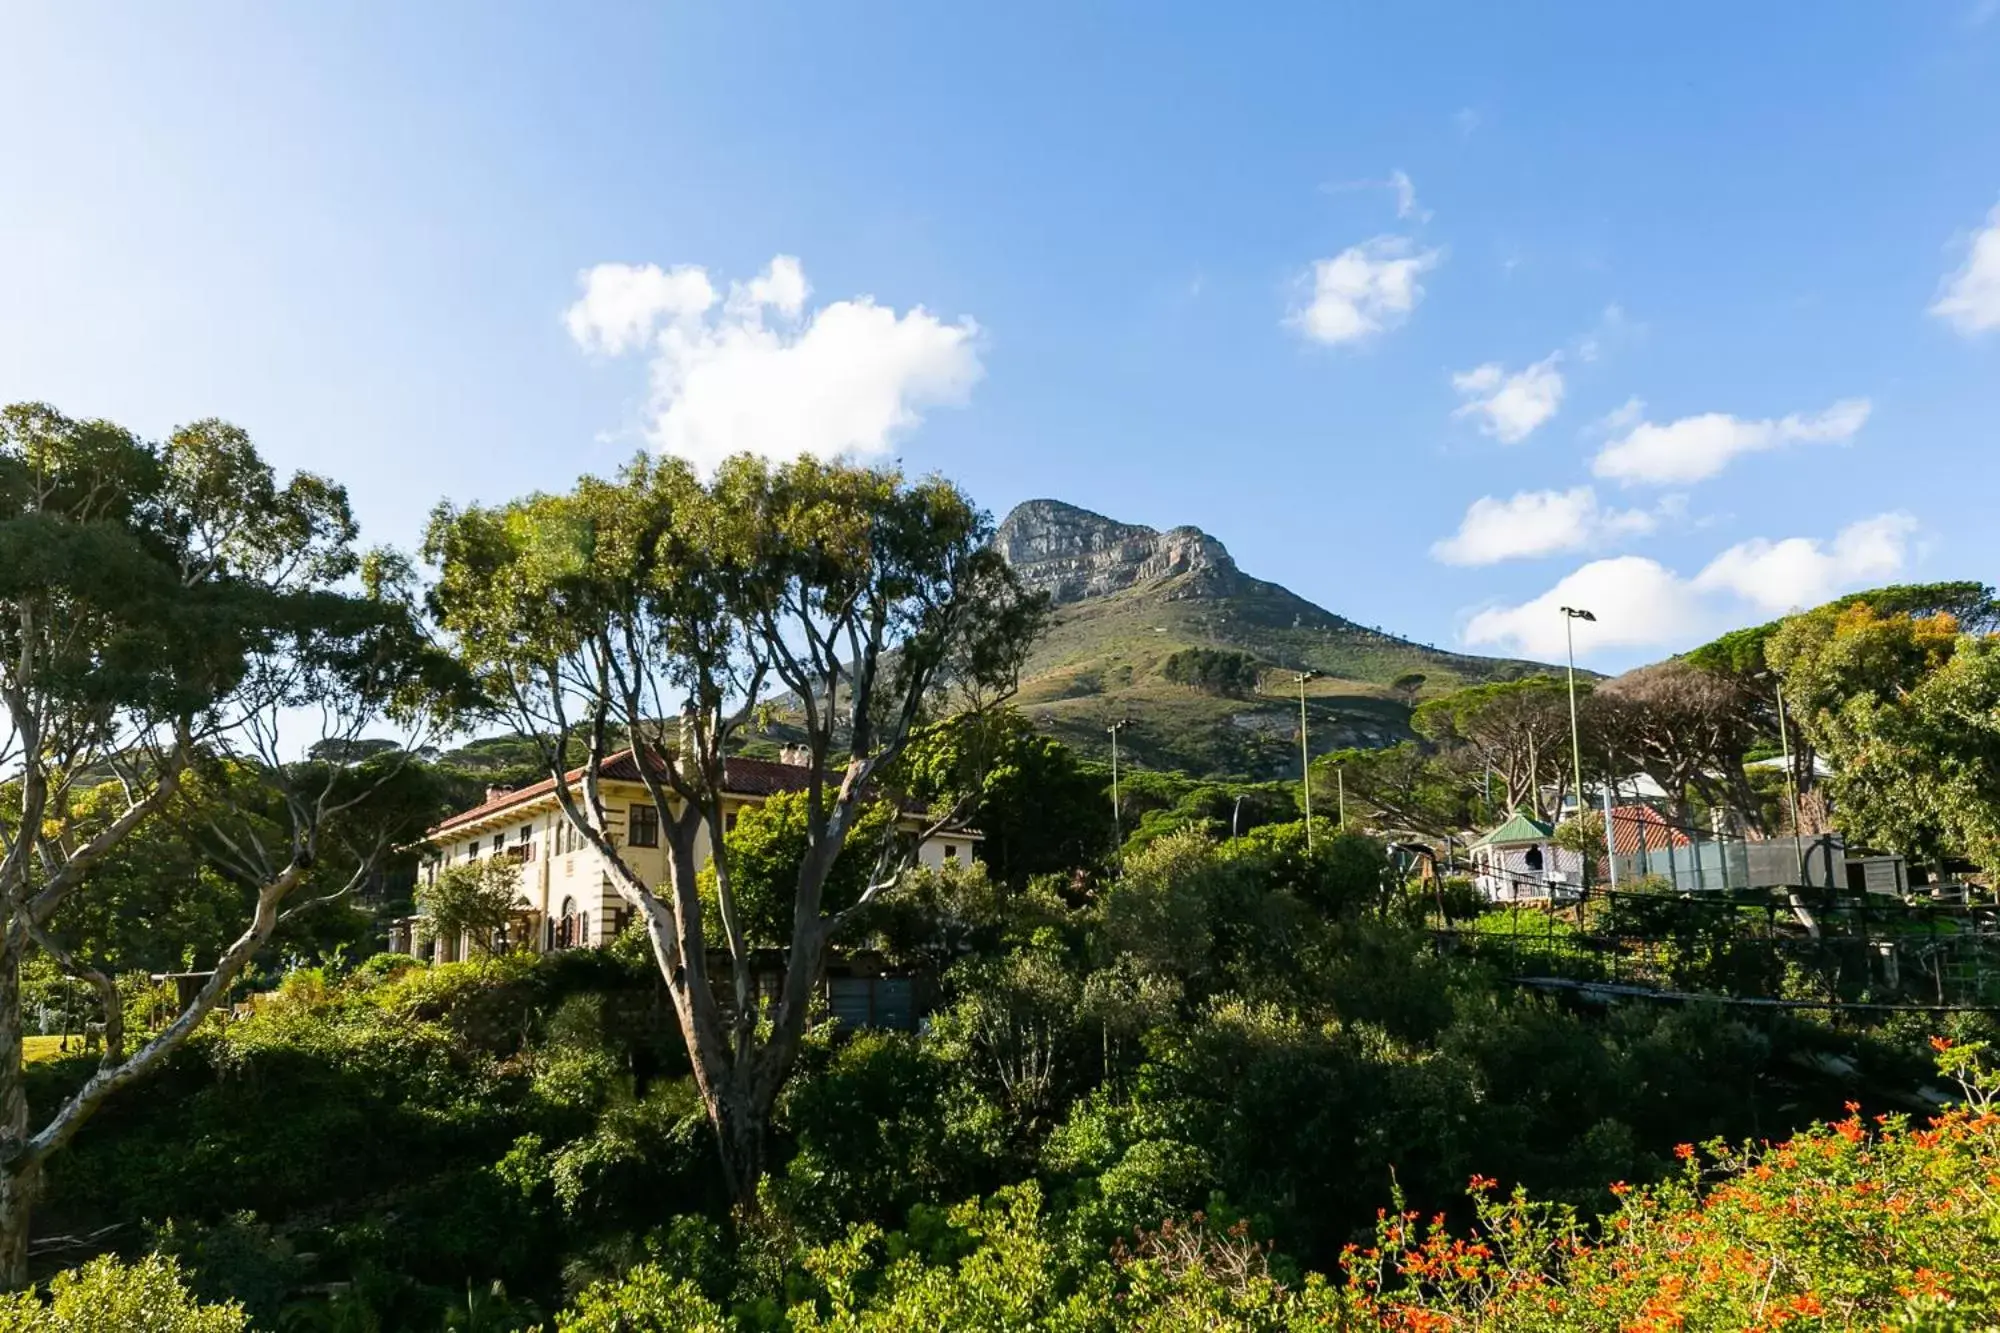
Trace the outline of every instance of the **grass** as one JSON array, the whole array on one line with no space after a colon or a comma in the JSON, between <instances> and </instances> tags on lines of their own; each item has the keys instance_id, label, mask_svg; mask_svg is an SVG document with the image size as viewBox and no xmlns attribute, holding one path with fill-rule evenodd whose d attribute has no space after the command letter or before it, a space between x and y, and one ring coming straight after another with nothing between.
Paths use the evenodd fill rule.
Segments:
<instances>
[{"instance_id":1,"label":"grass","mask_svg":"<svg viewBox=\"0 0 2000 1333\"><path fill-rule=\"evenodd\" d=\"M30 1064L67 1058L83 1053L83 1038L80 1033L69 1036L70 1048L66 1053L61 1048L62 1037L55 1035L30 1035L23 1038L24 1051L23 1055L24 1063Z\"/></svg>"},{"instance_id":2,"label":"grass","mask_svg":"<svg viewBox=\"0 0 2000 1333\"><path fill-rule=\"evenodd\" d=\"M1539 669L1531 663L1464 656L1403 640L1333 615L1279 586L1235 574L1196 573L1138 585L1116 593L1062 606L1025 667L1019 704L1037 726L1093 756L1108 753L1107 726L1123 718L1135 724L1120 736L1135 762L1203 774L1268 778L1297 774L1298 699L1292 673L1307 669L1320 674L1307 685L1309 727L1314 751L1393 743L1408 736L1411 702L1483 680L1507 678ZM1192 647L1246 652L1264 666L1258 692L1238 698L1211 694L1164 680L1161 669L1172 654ZM1424 678L1414 693L1397 692L1389 683L1412 673Z\"/></svg>"}]
</instances>

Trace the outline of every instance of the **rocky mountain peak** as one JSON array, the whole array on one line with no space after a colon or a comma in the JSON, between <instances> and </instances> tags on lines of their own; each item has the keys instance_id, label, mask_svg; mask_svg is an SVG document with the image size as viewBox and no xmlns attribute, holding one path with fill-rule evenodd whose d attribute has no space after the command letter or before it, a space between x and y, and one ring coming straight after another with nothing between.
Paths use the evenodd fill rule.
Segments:
<instances>
[{"instance_id":1,"label":"rocky mountain peak","mask_svg":"<svg viewBox=\"0 0 2000 1333\"><path fill-rule=\"evenodd\" d=\"M1162 532L1145 526L1122 523L1093 512L1055 500L1039 499L1022 503L1008 514L996 531L995 546L1031 588L1048 592L1058 605L1108 594L1139 584L1189 576L1188 584L1205 592L1227 592L1241 578L1234 561L1220 541L1189 525Z\"/></svg>"}]
</instances>

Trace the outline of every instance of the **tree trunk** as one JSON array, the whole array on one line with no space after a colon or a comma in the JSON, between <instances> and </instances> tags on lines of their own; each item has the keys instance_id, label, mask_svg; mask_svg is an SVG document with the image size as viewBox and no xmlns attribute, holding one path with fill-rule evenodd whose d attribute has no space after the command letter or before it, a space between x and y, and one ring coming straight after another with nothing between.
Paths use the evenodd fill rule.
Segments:
<instances>
[{"instance_id":1,"label":"tree trunk","mask_svg":"<svg viewBox=\"0 0 2000 1333\"><path fill-rule=\"evenodd\" d=\"M721 1166L733 1205L740 1210L754 1213L758 1208L758 1187L764 1173L766 1134L770 1106L759 1106L749 1080L739 1074L722 1087L714 1089L707 1104L715 1133Z\"/></svg>"},{"instance_id":2,"label":"tree trunk","mask_svg":"<svg viewBox=\"0 0 2000 1333\"><path fill-rule=\"evenodd\" d=\"M26 1097L19 980L20 945L17 931L10 928L0 940L0 1288L11 1292L28 1286L28 1244L32 1210L40 1181L39 1166L26 1156L29 1131L29 1109Z\"/></svg>"}]
</instances>

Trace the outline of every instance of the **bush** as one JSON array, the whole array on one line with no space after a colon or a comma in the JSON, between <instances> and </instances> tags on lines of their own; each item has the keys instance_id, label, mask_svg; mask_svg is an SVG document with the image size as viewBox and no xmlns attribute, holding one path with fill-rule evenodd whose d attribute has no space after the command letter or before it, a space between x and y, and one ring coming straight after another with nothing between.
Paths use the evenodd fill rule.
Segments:
<instances>
[{"instance_id":1,"label":"bush","mask_svg":"<svg viewBox=\"0 0 2000 1333\"><path fill-rule=\"evenodd\" d=\"M183 1284L178 1266L172 1258L154 1255L128 1265L105 1255L77 1269L57 1274L48 1284L46 1304L37 1290L0 1295L0 1333L243 1333L249 1326L243 1308L233 1303L204 1304Z\"/></svg>"},{"instance_id":2,"label":"bush","mask_svg":"<svg viewBox=\"0 0 2000 1333\"><path fill-rule=\"evenodd\" d=\"M1408 1211L1383 1219L1374 1248L1350 1253L1347 1264L1360 1312L1391 1327L1505 1330L1593 1330L1607 1328L1883 1328L1955 1330L1987 1329L2000 1309L2000 1284L1989 1263L2000 1214L1991 1186L2000 1163L2000 1118L1988 1107L1967 1107L1937 1117L1920 1130L1902 1116L1879 1116L1873 1129L1857 1114L1764 1149L1682 1145L1683 1173L1653 1189L1612 1185L1623 1204L1595 1233L1582 1227L1570 1210L1532 1203L1522 1191L1499 1197L1490 1179L1473 1178L1480 1222L1475 1235L1458 1237Z\"/></svg>"}]
</instances>

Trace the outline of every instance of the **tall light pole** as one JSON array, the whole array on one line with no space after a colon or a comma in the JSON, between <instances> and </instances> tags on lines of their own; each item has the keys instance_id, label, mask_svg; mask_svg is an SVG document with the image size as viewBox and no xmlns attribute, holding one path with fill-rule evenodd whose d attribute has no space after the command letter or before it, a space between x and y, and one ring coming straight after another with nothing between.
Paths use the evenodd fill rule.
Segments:
<instances>
[{"instance_id":1,"label":"tall light pole","mask_svg":"<svg viewBox=\"0 0 2000 1333\"><path fill-rule=\"evenodd\" d=\"M1108 729L1111 741L1112 773L1112 800L1114 820L1115 849L1122 849L1122 825L1120 801L1118 737L1120 730L1131 725L1133 720L1127 718L1112 722Z\"/></svg>"},{"instance_id":2,"label":"tall light pole","mask_svg":"<svg viewBox=\"0 0 2000 1333\"><path fill-rule=\"evenodd\" d=\"M1576 802L1576 817L1580 820L1586 812L1584 800L1577 702L1576 698L1573 637L1573 626L1576 620L1595 622L1596 618L1591 611L1564 606L1560 609L1565 617L1566 642L1568 653L1568 697L1572 738Z\"/></svg>"},{"instance_id":3,"label":"tall light pole","mask_svg":"<svg viewBox=\"0 0 2000 1333\"><path fill-rule=\"evenodd\" d=\"M1313 849L1313 815L1311 805L1310 764L1305 684L1320 673L1309 670L1295 673L1295 680L1299 687L1301 726L1300 730L1304 812L1309 857Z\"/></svg>"},{"instance_id":4,"label":"tall light pole","mask_svg":"<svg viewBox=\"0 0 2000 1333\"><path fill-rule=\"evenodd\" d=\"M1790 745L1781 679L1775 683L1778 718L1785 770L1790 816L1793 826L1797 871L1801 888L1807 887L1804 863L1796 771Z\"/></svg>"}]
</instances>

